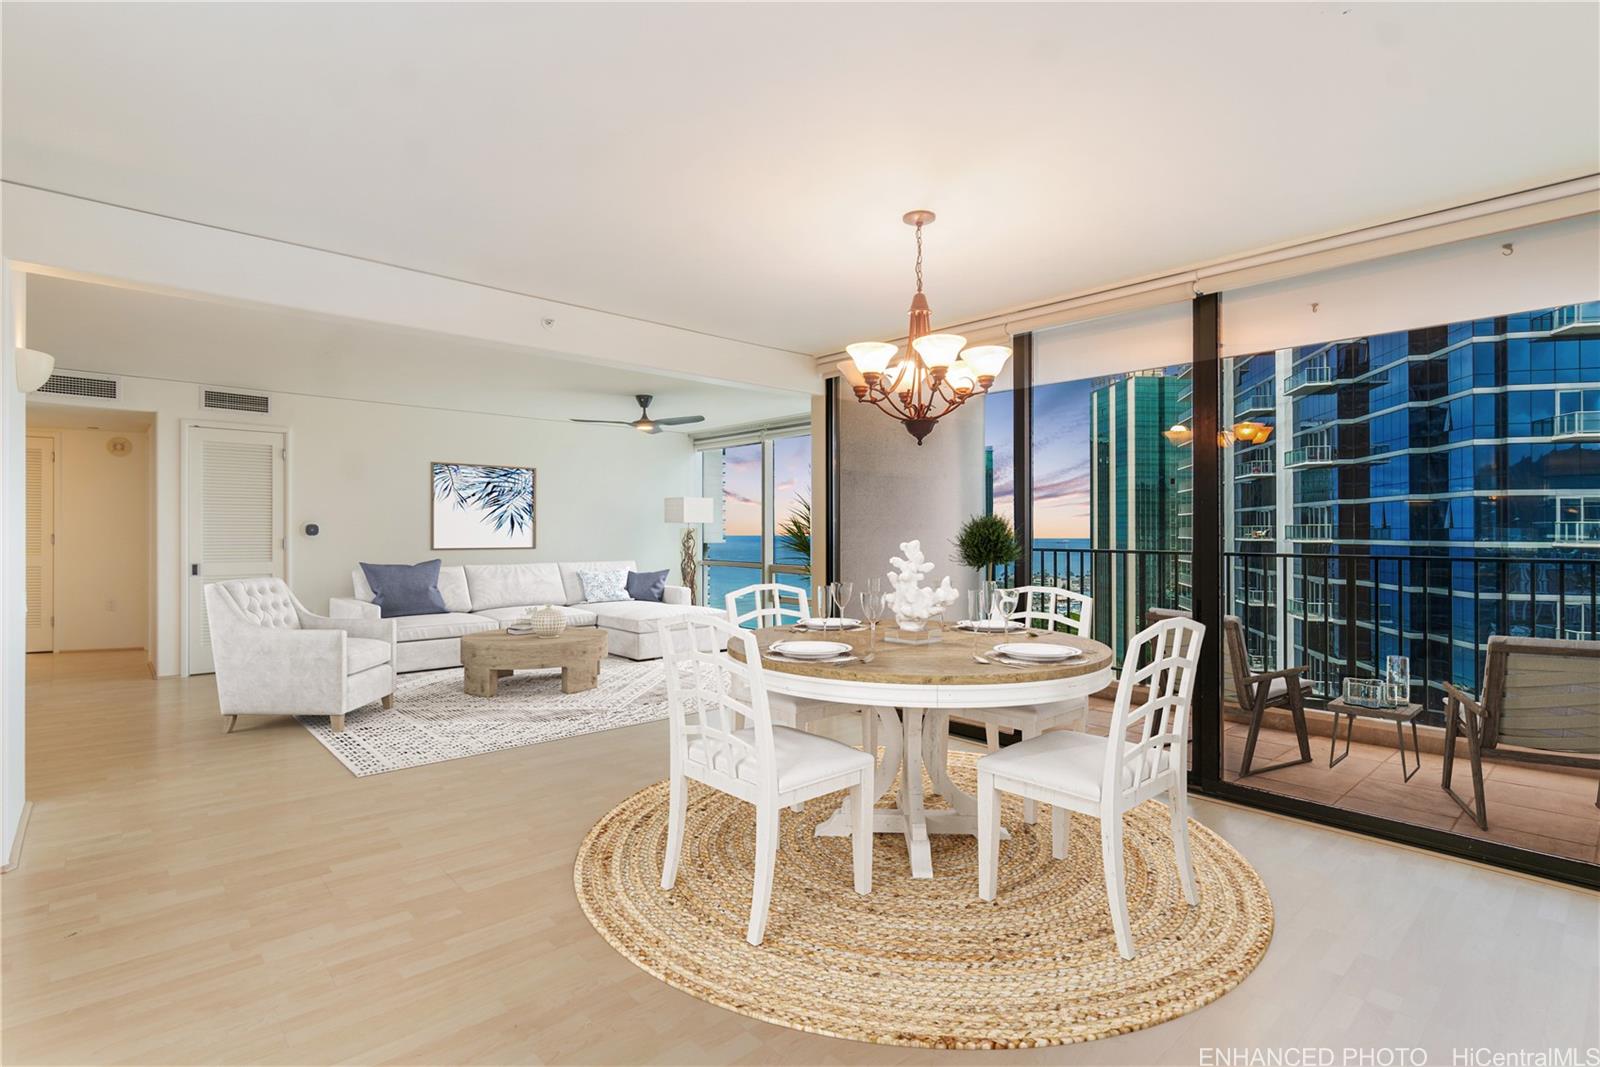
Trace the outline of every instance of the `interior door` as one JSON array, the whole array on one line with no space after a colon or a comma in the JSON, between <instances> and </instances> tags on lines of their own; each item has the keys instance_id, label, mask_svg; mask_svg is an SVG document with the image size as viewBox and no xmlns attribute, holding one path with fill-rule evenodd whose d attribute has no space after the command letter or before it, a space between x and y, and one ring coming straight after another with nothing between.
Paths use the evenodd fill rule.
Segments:
<instances>
[{"instance_id":1,"label":"interior door","mask_svg":"<svg viewBox=\"0 0 1600 1067\"><path fill-rule=\"evenodd\" d=\"M226 428L188 427L185 446L188 553L186 581L187 627L187 674L210 673L214 670L203 589L210 582L236 578L273 576L285 578L285 438L282 433Z\"/></svg>"},{"instance_id":2,"label":"interior door","mask_svg":"<svg viewBox=\"0 0 1600 1067\"><path fill-rule=\"evenodd\" d=\"M54 560L56 539L54 526L55 446L53 437L27 436L26 441L26 616L26 651L31 652L54 651Z\"/></svg>"}]
</instances>

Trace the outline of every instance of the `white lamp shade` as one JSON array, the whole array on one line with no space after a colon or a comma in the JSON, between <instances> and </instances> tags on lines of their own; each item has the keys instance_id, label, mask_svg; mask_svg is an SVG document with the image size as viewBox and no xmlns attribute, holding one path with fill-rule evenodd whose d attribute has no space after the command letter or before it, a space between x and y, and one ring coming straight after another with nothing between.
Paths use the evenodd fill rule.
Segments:
<instances>
[{"instance_id":1,"label":"white lamp shade","mask_svg":"<svg viewBox=\"0 0 1600 1067\"><path fill-rule=\"evenodd\" d=\"M841 375L849 385L855 388L865 387L866 383L861 371L856 365L853 359L841 360L837 365Z\"/></svg>"},{"instance_id":2,"label":"white lamp shade","mask_svg":"<svg viewBox=\"0 0 1600 1067\"><path fill-rule=\"evenodd\" d=\"M944 333L922 335L913 342L913 346L925 365L931 369L948 367L952 364L965 346L965 338L959 335Z\"/></svg>"},{"instance_id":3,"label":"white lamp shade","mask_svg":"<svg viewBox=\"0 0 1600 1067\"><path fill-rule=\"evenodd\" d=\"M669 523L686 524L697 524L713 522L715 516L713 499L704 497L665 497L665 521Z\"/></svg>"},{"instance_id":4,"label":"white lamp shade","mask_svg":"<svg viewBox=\"0 0 1600 1067\"><path fill-rule=\"evenodd\" d=\"M21 392L30 393L38 390L46 382L53 372L56 359L51 355L40 351L19 347L16 351L16 386Z\"/></svg>"},{"instance_id":5,"label":"white lamp shade","mask_svg":"<svg viewBox=\"0 0 1600 1067\"><path fill-rule=\"evenodd\" d=\"M966 349L962 354L962 359L966 361L980 377L997 377L1012 353L1010 347L999 345L981 345Z\"/></svg>"},{"instance_id":6,"label":"white lamp shade","mask_svg":"<svg viewBox=\"0 0 1600 1067\"><path fill-rule=\"evenodd\" d=\"M946 374L946 381L953 388L959 391L970 391L977 385L977 375L972 366L963 358L958 358L950 367Z\"/></svg>"},{"instance_id":7,"label":"white lamp shade","mask_svg":"<svg viewBox=\"0 0 1600 1067\"><path fill-rule=\"evenodd\" d=\"M881 374L898 351L898 346L881 342L859 342L846 345L846 352L858 370L864 374Z\"/></svg>"}]
</instances>

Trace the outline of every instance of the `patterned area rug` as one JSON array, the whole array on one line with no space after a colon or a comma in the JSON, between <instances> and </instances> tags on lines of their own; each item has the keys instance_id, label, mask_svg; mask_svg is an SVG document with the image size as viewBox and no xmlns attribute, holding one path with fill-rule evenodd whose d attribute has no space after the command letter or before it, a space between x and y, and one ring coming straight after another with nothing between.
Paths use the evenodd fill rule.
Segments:
<instances>
[{"instance_id":1,"label":"patterned area rug","mask_svg":"<svg viewBox=\"0 0 1600 1067\"><path fill-rule=\"evenodd\" d=\"M665 719L667 708L662 661L639 662L612 656L603 661L598 687L582 693L562 694L559 669L521 672L498 682L498 695L492 698L471 697L463 692L463 670L458 668L400 675L392 711L375 704L348 714L343 732L333 732L326 717L303 717L300 722L356 776L366 776Z\"/></svg>"},{"instance_id":2,"label":"patterned area rug","mask_svg":"<svg viewBox=\"0 0 1600 1067\"><path fill-rule=\"evenodd\" d=\"M1191 908L1181 896L1166 809L1153 801L1125 815L1124 851L1135 960L1123 960L1116 948L1104 886L1097 819L1074 815L1067 860L1052 860L1050 812L1045 805L1035 826L1023 825L1020 800L1006 795L1001 818L1013 837L1001 843L998 898L991 904L977 898L976 839L959 835L932 836L933 880L911 879L903 837L876 835L871 895L853 892L849 838L814 838L814 826L837 807L834 797L810 801L802 813L782 812L775 884L765 941L757 948L745 942L754 868L754 808L691 781L682 862L674 891L658 887L667 829L668 784L663 781L634 795L601 819L580 847L575 868L575 892L589 920L613 947L646 972L694 996L735 1012L808 1032L883 1044L967 1049L1032 1047L1091 1040L1154 1026L1212 1002L1242 982L1265 954L1273 934L1273 906L1259 875L1225 840L1191 819L1190 840L1200 904ZM950 776L969 792L975 785L974 755L951 753Z\"/></svg>"}]
</instances>

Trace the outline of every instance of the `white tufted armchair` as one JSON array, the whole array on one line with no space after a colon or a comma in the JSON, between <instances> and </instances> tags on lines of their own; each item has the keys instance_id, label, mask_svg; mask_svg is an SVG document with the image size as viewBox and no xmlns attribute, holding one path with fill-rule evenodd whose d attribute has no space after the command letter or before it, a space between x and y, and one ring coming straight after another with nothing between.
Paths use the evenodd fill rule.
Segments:
<instances>
[{"instance_id":1,"label":"white tufted armchair","mask_svg":"<svg viewBox=\"0 0 1600 1067\"><path fill-rule=\"evenodd\" d=\"M346 713L381 699L384 708L393 708L396 658L396 624L391 620L330 618L309 613L280 578L252 578L211 583L204 588L220 706L229 733L240 714L328 715L335 731L342 731Z\"/></svg>"}]
</instances>

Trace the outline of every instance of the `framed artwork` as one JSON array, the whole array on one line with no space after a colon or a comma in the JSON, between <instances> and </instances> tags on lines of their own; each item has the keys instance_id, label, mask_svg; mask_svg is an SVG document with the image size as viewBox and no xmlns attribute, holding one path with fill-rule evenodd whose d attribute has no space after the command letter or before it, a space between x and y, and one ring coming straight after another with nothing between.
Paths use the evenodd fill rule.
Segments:
<instances>
[{"instance_id":1,"label":"framed artwork","mask_svg":"<svg viewBox=\"0 0 1600 1067\"><path fill-rule=\"evenodd\" d=\"M535 547L535 470L531 468L433 462L431 484L431 548L436 549L530 549Z\"/></svg>"}]
</instances>

